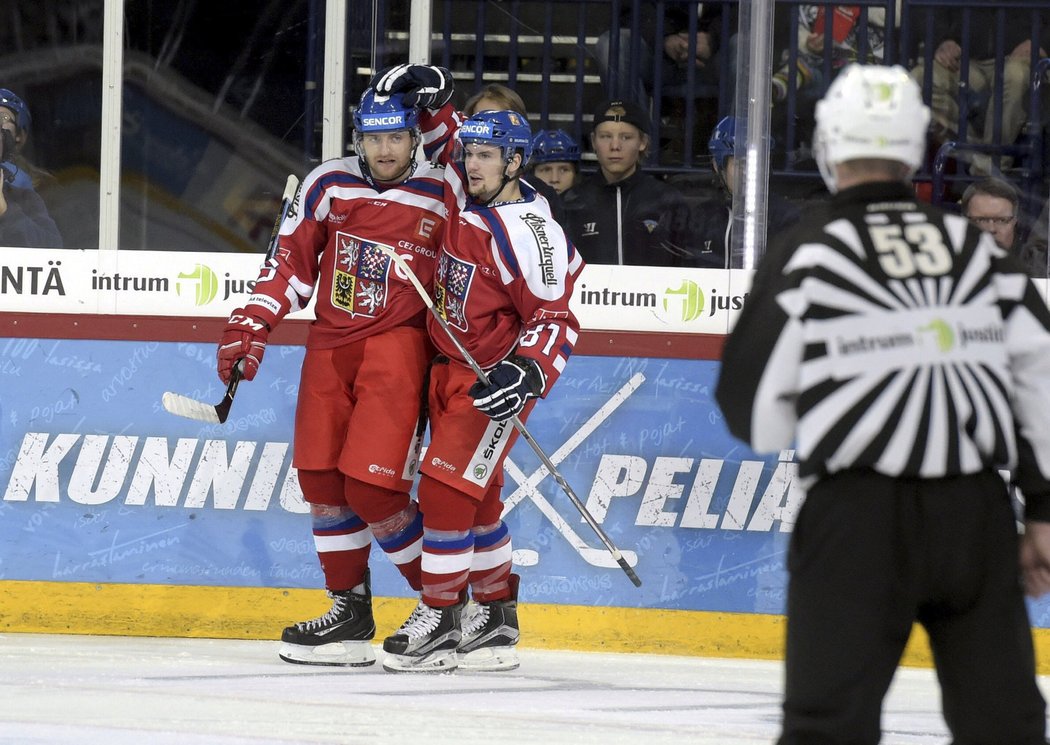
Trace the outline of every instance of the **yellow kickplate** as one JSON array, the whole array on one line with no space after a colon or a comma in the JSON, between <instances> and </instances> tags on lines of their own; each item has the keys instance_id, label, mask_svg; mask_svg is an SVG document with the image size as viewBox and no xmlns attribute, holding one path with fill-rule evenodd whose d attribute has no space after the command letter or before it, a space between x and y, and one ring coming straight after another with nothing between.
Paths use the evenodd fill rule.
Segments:
<instances>
[{"instance_id":1,"label":"yellow kickplate","mask_svg":"<svg viewBox=\"0 0 1050 745\"><path fill-rule=\"evenodd\" d=\"M284 626L320 615L331 606L323 591L296 589L0 581L0 632L48 633L278 640ZM781 659L786 622L784 616L774 615L539 604L525 603L518 608L523 647L764 659ZM405 620L416 603L414 599L376 597L374 607L379 640L392 632ZM902 660L904 665L928 667L933 663L924 631L916 626ZM1034 629L1039 673L1050 674L1050 629Z\"/></svg>"}]
</instances>

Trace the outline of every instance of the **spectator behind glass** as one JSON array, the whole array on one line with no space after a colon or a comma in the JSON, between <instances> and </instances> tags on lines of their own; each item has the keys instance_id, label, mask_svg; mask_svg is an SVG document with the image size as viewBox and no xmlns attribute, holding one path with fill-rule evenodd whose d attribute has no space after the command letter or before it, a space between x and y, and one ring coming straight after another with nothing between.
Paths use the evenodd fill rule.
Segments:
<instances>
[{"instance_id":1,"label":"spectator behind glass","mask_svg":"<svg viewBox=\"0 0 1050 745\"><path fill-rule=\"evenodd\" d=\"M673 187L641 170L641 162L648 150L650 126L648 116L638 104L624 99L604 102L594 113L591 142L601 170L584 178L564 195L565 229L587 263L635 265L681 266L688 263L687 237L684 230L674 228L682 223L678 218L687 207L683 195Z\"/></svg>"},{"instance_id":2,"label":"spectator behind glass","mask_svg":"<svg viewBox=\"0 0 1050 745\"><path fill-rule=\"evenodd\" d=\"M973 183L965 190L960 203L963 214L978 227L991 234L998 246L1016 255L1019 253L1017 224L1020 196L1017 190L1010 182L997 178L991 177Z\"/></svg>"},{"instance_id":3,"label":"spectator behind glass","mask_svg":"<svg viewBox=\"0 0 1050 745\"><path fill-rule=\"evenodd\" d=\"M732 213L733 191L737 176L738 165L735 155L737 117L727 116L720 121L712 132L708 144L712 165L719 187L719 196L701 201L688 212L688 232L694 256L692 265L716 268L729 268L729 258L731 254L733 218ZM767 202L767 232L770 237L778 235L799 221L800 215L799 209L779 195L769 191Z\"/></svg>"},{"instance_id":4,"label":"spectator behind glass","mask_svg":"<svg viewBox=\"0 0 1050 745\"><path fill-rule=\"evenodd\" d=\"M0 121L5 129L10 130L14 136L12 148L5 148L1 167L10 174L12 185L19 188L33 188L32 179L26 168L21 153L28 140L32 119L28 107L21 98L8 89L0 88Z\"/></svg>"},{"instance_id":5,"label":"spectator behind glass","mask_svg":"<svg viewBox=\"0 0 1050 745\"><path fill-rule=\"evenodd\" d=\"M579 170L580 153L579 146L568 134L560 130L542 130L533 138L532 172L536 180L546 183L560 195L573 186Z\"/></svg>"},{"instance_id":6,"label":"spectator behind glass","mask_svg":"<svg viewBox=\"0 0 1050 745\"><path fill-rule=\"evenodd\" d=\"M528 114L524 101L516 91L501 84L494 83L486 85L467 100L463 113L467 118L483 111L513 111L528 119ZM552 214L556 221L562 223L563 209L560 193L540 178L531 178L524 181L548 201Z\"/></svg>"},{"instance_id":7,"label":"spectator behind glass","mask_svg":"<svg viewBox=\"0 0 1050 745\"><path fill-rule=\"evenodd\" d=\"M12 162L17 150L19 141L24 142L30 121L27 107L19 98L6 89L0 89L0 247L62 248L62 239L42 200L32 188L32 184L25 172Z\"/></svg>"},{"instance_id":8,"label":"spectator behind glass","mask_svg":"<svg viewBox=\"0 0 1050 745\"><path fill-rule=\"evenodd\" d=\"M984 110L983 125L979 130L969 124L966 139L969 143L1010 145L1016 141L1025 123L1025 104L1028 93L1031 64L1031 25L1006 17L1003 31L1005 55L1002 80L1003 96L1001 113L994 104L996 79L997 13L994 9L970 10L943 8L935 14L931 104L932 114L931 131L936 142L944 142L958 138L960 109L957 96L962 92L970 96L969 108L976 106ZM991 172L991 159L988 154L978 153L971 156L970 173L985 176ZM969 53L968 90L960 84L960 70L964 43ZM1050 24L1044 24L1040 42L1039 56L1044 57L1050 44ZM921 62L911 73L921 86L927 70ZM1001 118L1001 140L993 141L996 118ZM964 18L969 20L969 36L963 39ZM1003 156L1001 167L1010 167L1013 158Z\"/></svg>"},{"instance_id":9,"label":"spectator behind glass","mask_svg":"<svg viewBox=\"0 0 1050 745\"><path fill-rule=\"evenodd\" d=\"M801 5L798 9L798 47L796 87L807 99L816 100L826 88L823 78L824 54L829 41L832 45L830 51L832 75L848 63L857 62L861 45L862 9L858 6L845 6ZM872 8L868 11L866 45L868 63L881 63L884 53L885 9ZM772 78L772 101L781 102L788 98L790 54L785 50L782 59L782 66Z\"/></svg>"},{"instance_id":10,"label":"spectator behind glass","mask_svg":"<svg viewBox=\"0 0 1050 745\"><path fill-rule=\"evenodd\" d=\"M654 50L657 46L656 29L659 18L657 2L640 2L637 16L630 2L622 3L617 25L619 34L619 48L616 63L618 91L612 90L610 77L611 61L611 31L602 32L596 43L595 52L602 82L607 94L630 99L649 111L654 84ZM663 21L661 84L665 87L672 87L685 82L690 61L696 68L695 78L697 82L718 83L718 72L715 55L718 50L717 20L721 17L721 4L665 5ZM690 59L689 13L699 10L694 52ZM638 52L633 77L631 67L632 52L636 42L631 33L632 28L639 29Z\"/></svg>"}]
</instances>

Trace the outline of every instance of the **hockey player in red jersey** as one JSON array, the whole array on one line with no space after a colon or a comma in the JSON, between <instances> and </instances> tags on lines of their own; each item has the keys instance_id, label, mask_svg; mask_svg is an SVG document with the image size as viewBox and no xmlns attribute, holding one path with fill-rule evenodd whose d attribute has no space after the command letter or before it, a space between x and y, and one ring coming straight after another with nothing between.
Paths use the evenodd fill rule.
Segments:
<instances>
[{"instance_id":1,"label":"hockey player in red jersey","mask_svg":"<svg viewBox=\"0 0 1050 745\"><path fill-rule=\"evenodd\" d=\"M448 214L433 290L435 306L465 348L486 371L490 385L482 385L432 315L427 324L440 355L431 372L429 403L431 440L422 464L418 494L423 514L422 599L400 629L384 641L384 668L394 671L467 669L504 670L518 667L517 576L511 573L511 539L501 516L502 463L518 435L510 419L515 414L523 421L560 374L576 341L579 325L568 303L583 261L551 215L548 203L520 179L531 153L532 133L523 115L508 111L484 111L466 120L454 136L459 118L447 104L437 111L420 111L425 139L437 134L445 169L445 202ZM413 65L378 79L378 90L404 90L405 98L433 108L437 93L448 88L447 70ZM464 595L469 584L474 603L464 613Z\"/></svg>"},{"instance_id":2,"label":"hockey player in red jersey","mask_svg":"<svg viewBox=\"0 0 1050 745\"><path fill-rule=\"evenodd\" d=\"M416 503L409 498L422 430L420 410L426 371L434 352L427 335L423 300L377 245L395 247L423 281L430 283L444 220L442 169L413 158L420 139L416 108L403 106L400 95L380 96L367 89L354 116L355 157L326 160L306 177L281 228L277 252L265 261L249 302L231 315L218 350L218 375L227 382L235 364L242 366L244 380L251 380L259 369L268 333L288 312L304 308L316 294L316 320L310 325L296 411L293 461L305 500L310 504L315 545L333 607L321 617L292 625L283 631L280 657L294 663L361 666L375 663L370 641L375 635L367 561L373 536L415 590L421 589L420 562L423 525Z\"/></svg>"}]
</instances>

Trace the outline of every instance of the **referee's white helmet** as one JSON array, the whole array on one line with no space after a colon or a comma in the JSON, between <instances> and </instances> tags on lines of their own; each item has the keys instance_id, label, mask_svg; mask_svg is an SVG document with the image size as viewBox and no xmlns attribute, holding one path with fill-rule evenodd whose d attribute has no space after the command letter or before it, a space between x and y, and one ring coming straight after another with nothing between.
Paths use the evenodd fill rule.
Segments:
<instances>
[{"instance_id":1,"label":"referee's white helmet","mask_svg":"<svg viewBox=\"0 0 1050 745\"><path fill-rule=\"evenodd\" d=\"M919 86L901 66L880 66L852 64L840 72L816 107L816 126L814 138L814 152L821 174L830 191L835 192L837 187L834 165L852 160L869 158L891 160L906 164L913 174L922 163L925 153L930 110L923 102Z\"/></svg>"}]
</instances>

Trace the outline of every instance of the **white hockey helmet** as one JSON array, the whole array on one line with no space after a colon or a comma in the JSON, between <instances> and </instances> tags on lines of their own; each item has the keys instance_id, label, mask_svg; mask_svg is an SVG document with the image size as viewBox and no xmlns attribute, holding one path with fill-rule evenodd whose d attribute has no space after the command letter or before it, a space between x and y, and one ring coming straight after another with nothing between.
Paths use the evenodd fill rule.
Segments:
<instances>
[{"instance_id":1,"label":"white hockey helmet","mask_svg":"<svg viewBox=\"0 0 1050 745\"><path fill-rule=\"evenodd\" d=\"M901 66L880 66L852 64L840 72L816 107L816 127L814 137L814 154L823 179L831 192L837 191L837 180L833 166L849 160L871 158L897 161L907 165L913 174L923 162L931 110L923 103L919 86Z\"/></svg>"}]
</instances>

